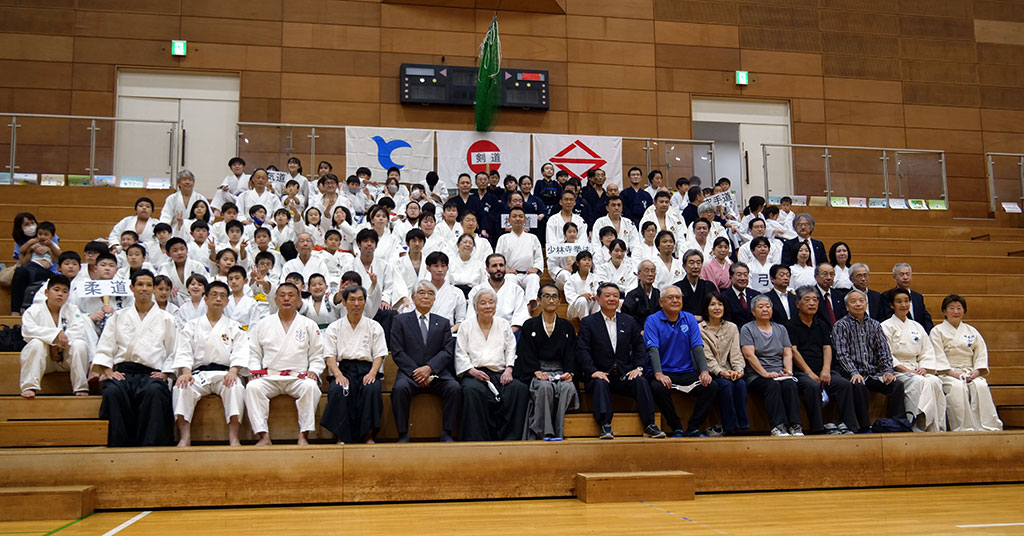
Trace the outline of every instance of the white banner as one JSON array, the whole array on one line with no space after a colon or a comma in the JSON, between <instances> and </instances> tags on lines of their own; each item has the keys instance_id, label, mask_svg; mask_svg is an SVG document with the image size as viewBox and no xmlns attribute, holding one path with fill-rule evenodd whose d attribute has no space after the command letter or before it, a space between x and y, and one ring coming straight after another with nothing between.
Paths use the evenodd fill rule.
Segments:
<instances>
[{"instance_id":1,"label":"white banner","mask_svg":"<svg viewBox=\"0 0 1024 536\"><path fill-rule=\"evenodd\" d=\"M442 184L449 188L455 188L458 175L462 173L473 175L479 172L499 171L503 177L510 174L517 177L530 174L530 135L525 133L458 131L437 131L437 153L438 163L437 170Z\"/></svg>"},{"instance_id":2,"label":"white banner","mask_svg":"<svg viewBox=\"0 0 1024 536\"><path fill-rule=\"evenodd\" d=\"M546 256L550 258L553 257L567 257L571 256L575 257L579 252L585 250L589 251L593 248L590 244L584 243L568 243L550 244L550 243L546 245Z\"/></svg>"},{"instance_id":3,"label":"white banner","mask_svg":"<svg viewBox=\"0 0 1024 536\"><path fill-rule=\"evenodd\" d=\"M534 229L538 227L538 215L534 214L525 214L526 220L524 228L529 229ZM501 220L500 224L502 228L507 228L511 227L509 223L509 214L504 212L501 216Z\"/></svg>"},{"instance_id":4,"label":"white banner","mask_svg":"<svg viewBox=\"0 0 1024 536\"><path fill-rule=\"evenodd\" d=\"M712 204L717 207L723 207L727 213L731 214L738 217L734 196L731 192L723 192L706 198L704 202Z\"/></svg>"},{"instance_id":5,"label":"white banner","mask_svg":"<svg viewBox=\"0 0 1024 536\"><path fill-rule=\"evenodd\" d=\"M614 183L622 187L622 137L564 135L558 134L533 134L533 160L537 169L545 163L550 162L555 166L556 171L565 170L572 177L578 177L583 183L588 170L600 168L605 171L607 178L606 185Z\"/></svg>"},{"instance_id":6,"label":"white banner","mask_svg":"<svg viewBox=\"0 0 1024 536\"><path fill-rule=\"evenodd\" d=\"M127 280L121 279L114 279L110 280L88 280L78 287L77 296L83 298L109 296L129 296L132 294L129 287L131 283Z\"/></svg>"},{"instance_id":7,"label":"white banner","mask_svg":"<svg viewBox=\"0 0 1024 536\"><path fill-rule=\"evenodd\" d=\"M358 167L368 167L371 171L373 180L383 183L386 178L386 170L392 166L400 168L403 183L425 183L425 174L434 169L434 130L367 127L346 127L346 176L355 175ZM343 184L346 177L339 177Z\"/></svg>"}]
</instances>

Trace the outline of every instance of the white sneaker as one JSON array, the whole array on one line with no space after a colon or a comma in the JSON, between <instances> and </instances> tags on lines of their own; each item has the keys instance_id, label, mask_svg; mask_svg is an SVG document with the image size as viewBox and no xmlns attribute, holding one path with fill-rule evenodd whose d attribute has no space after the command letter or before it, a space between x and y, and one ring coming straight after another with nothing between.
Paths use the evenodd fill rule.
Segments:
<instances>
[{"instance_id":1,"label":"white sneaker","mask_svg":"<svg viewBox=\"0 0 1024 536\"><path fill-rule=\"evenodd\" d=\"M771 435L778 437L788 437L791 435L787 431L784 425L778 425L771 430Z\"/></svg>"},{"instance_id":2,"label":"white sneaker","mask_svg":"<svg viewBox=\"0 0 1024 536\"><path fill-rule=\"evenodd\" d=\"M724 436L724 431L721 425L717 425L710 427L706 430L707 437L719 437Z\"/></svg>"},{"instance_id":3,"label":"white sneaker","mask_svg":"<svg viewBox=\"0 0 1024 536\"><path fill-rule=\"evenodd\" d=\"M792 436L800 437L804 436L801 425L794 425L789 428L789 435Z\"/></svg>"}]
</instances>

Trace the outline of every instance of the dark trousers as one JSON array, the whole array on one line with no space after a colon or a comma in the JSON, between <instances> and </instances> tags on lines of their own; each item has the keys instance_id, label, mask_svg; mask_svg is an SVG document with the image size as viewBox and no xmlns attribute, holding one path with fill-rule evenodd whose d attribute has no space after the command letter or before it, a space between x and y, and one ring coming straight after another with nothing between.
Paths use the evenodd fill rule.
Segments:
<instances>
[{"instance_id":1,"label":"dark trousers","mask_svg":"<svg viewBox=\"0 0 1024 536\"><path fill-rule=\"evenodd\" d=\"M742 378L734 381L719 377L712 380L718 388L718 397L723 428L725 432L732 432L749 429L749 419L746 408L747 400L747 382Z\"/></svg>"},{"instance_id":2,"label":"dark trousers","mask_svg":"<svg viewBox=\"0 0 1024 536\"><path fill-rule=\"evenodd\" d=\"M871 428L871 422L868 411L869 399L869 392L877 392L888 396L887 413L890 418L906 419L904 396L904 385L899 379L895 379L891 384L886 384L876 377L865 377L865 382L861 384L852 384L853 403L860 430L865 431Z\"/></svg>"},{"instance_id":3,"label":"dark trousers","mask_svg":"<svg viewBox=\"0 0 1024 536\"><path fill-rule=\"evenodd\" d=\"M400 435L408 433L410 407L411 401L414 396L424 393L429 393L441 397L443 406L443 419L442 430L450 434L455 434L458 417L461 411L463 399L462 390L458 382L450 378L436 378L425 387L421 387L406 374L399 370L391 394L391 403L395 418L397 430Z\"/></svg>"},{"instance_id":4,"label":"dark trousers","mask_svg":"<svg viewBox=\"0 0 1024 536\"><path fill-rule=\"evenodd\" d=\"M592 395L593 414L596 422L599 426L611 424L613 416L611 397L612 393L628 396L636 400L640 419L645 427L654 423L655 406L649 382L642 375L632 380L623 380L618 372L613 372L609 374L609 382L595 378L587 378L585 382L586 391Z\"/></svg>"},{"instance_id":5,"label":"dark trousers","mask_svg":"<svg viewBox=\"0 0 1024 536\"><path fill-rule=\"evenodd\" d=\"M12 314L20 314L23 307L31 306L31 297L26 301L25 290L35 282L47 280L54 273L34 262L29 262L16 268L11 281L11 308Z\"/></svg>"},{"instance_id":6,"label":"dark trousers","mask_svg":"<svg viewBox=\"0 0 1024 536\"><path fill-rule=\"evenodd\" d=\"M713 382L705 387L698 383L688 394L696 399L693 411L688 422L686 431L698 430L710 411L718 392L718 386ZM666 387L652 375L649 379L652 397L667 420L671 431L682 429L681 420L676 411L672 397L673 390ZM680 373L665 373L675 385L686 386L699 381L699 371Z\"/></svg>"},{"instance_id":7,"label":"dark trousers","mask_svg":"<svg viewBox=\"0 0 1024 536\"><path fill-rule=\"evenodd\" d=\"M338 363L341 372L349 382L349 394L345 396L344 389L334 381L330 381L328 392L328 400L320 424L345 443L361 441L372 431L371 439L379 430L383 405L381 383L382 375L378 374L377 380L368 385L363 385L363 379L372 367L372 363L366 361L344 360Z\"/></svg>"},{"instance_id":8,"label":"dark trousers","mask_svg":"<svg viewBox=\"0 0 1024 536\"><path fill-rule=\"evenodd\" d=\"M108 379L102 382L103 386L102 399L99 418L108 420L108 447L155 446L165 446L173 444L173 413L171 392L165 380L150 377L149 373L124 372L125 380Z\"/></svg>"},{"instance_id":9,"label":"dark trousers","mask_svg":"<svg viewBox=\"0 0 1024 536\"><path fill-rule=\"evenodd\" d=\"M749 390L763 396L772 429L780 425L801 425L801 420L799 396L796 382L792 380L778 380L757 376L747 381Z\"/></svg>"},{"instance_id":10,"label":"dark trousers","mask_svg":"<svg viewBox=\"0 0 1024 536\"><path fill-rule=\"evenodd\" d=\"M373 320L379 323L383 329L385 334L386 344L390 352L392 346L391 339L391 329L393 318L395 313L393 309L389 310L382 309L378 309L373 318Z\"/></svg>"},{"instance_id":11,"label":"dark trousers","mask_svg":"<svg viewBox=\"0 0 1024 536\"><path fill-rule=\"evenodd\" d=\"M502 386L500 380L501 373L485 369L479 369L487 374L491 383L498 389L500 401L495 400L494 396L486 384L467 374L463 376L460 382L463 394L462 416L460 438L464 441L521 440L526 422L526 412L530 397L528 387L522 382L515 379L507 385Z\"/></svg>"},{"instance_id":12,"label":"dark trousers","mask_svg":"<svg viewBox=\"0 0 1024 536\"><path fill-rule=\"evenodd\" d=\"M858 422L855 414L851 382L837 372L833 372L830 382L824 389L831 401L835 405L841 422L846 425L849 430L854 431L858 430ZM809 432L813 434L824 433L824 426L822 414L822 385L810 378L810 376L802 372L796 372L795 375L798 381L798 388L809 422L810 428Z\"/></svg>"}]
</instances>

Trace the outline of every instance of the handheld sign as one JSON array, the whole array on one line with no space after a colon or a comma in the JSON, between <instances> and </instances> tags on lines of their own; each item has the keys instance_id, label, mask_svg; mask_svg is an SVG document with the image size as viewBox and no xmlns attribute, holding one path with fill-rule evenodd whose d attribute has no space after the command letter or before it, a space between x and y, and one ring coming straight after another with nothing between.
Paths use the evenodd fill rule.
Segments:
<instances>
[{"instance_id":1,"label":"handheld sign","mask_svg":"<svg viewBox=\"0 0 1024 536\"><path fill-rule=\"evenodd\" d=\"M548 258L569 257L575 257L580 252L586 250L590 250L591 246L590 244L582 243L562 243L560 244L547 244L546 249L546 253Z\"/></svg>"},{"instance_id":2,"label":"handheld sign","mask_svg":"<svg viewBox=\"0 0 1024 536\"><path fill-rule=\"evenodd\" d=\"M526 222L523 228L528 229L533 229L537 228L538 224L538 216L535 214L525 214ZM501 214L501 228L507 228L512 226L509 223L509 213Z\"/></svg>"},{"instance_id":3,"label":"handheld sign","mask_svg":"<svg viewBox=\"0 0 1024 536\"><path fill-rule=\"evenodd\" d=\"M95 280L87 281L78 287L77 292L78 296L84 298L112 296L126 297L132 295L129 287L131 283L127 280L121 279L113 279L109 280Z\"/></svg>"}]
</instances>

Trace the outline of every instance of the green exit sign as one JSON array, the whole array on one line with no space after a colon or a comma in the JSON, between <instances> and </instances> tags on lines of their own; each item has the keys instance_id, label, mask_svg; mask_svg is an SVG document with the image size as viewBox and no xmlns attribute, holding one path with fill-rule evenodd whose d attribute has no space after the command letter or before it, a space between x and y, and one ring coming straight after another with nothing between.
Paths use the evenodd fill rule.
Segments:
<instances>
[{"instance_id":1,"label":"green exit sign","mask_svg":"<svg viewBox=\"0 0 1024 536\"><path fill-rule=\"evenodd\" d=\"M745 86L749 84L749 71L735 71L735 83L738 85Z\"/></svg>"},{"instance_id":2,"label":"green exit sign","mask_svg":"<svg viewBox=\"0 0 1024 536\"><path fill-rule=\"evenodd\" d=\"M187 41L183 40L171 40L171 52L172 56L187 56Z\"/></svg>"}]
</instances>

